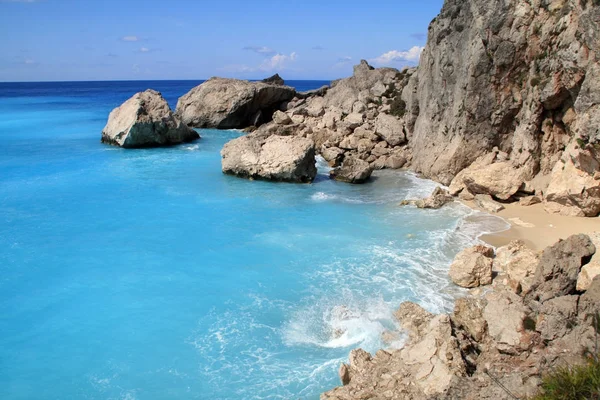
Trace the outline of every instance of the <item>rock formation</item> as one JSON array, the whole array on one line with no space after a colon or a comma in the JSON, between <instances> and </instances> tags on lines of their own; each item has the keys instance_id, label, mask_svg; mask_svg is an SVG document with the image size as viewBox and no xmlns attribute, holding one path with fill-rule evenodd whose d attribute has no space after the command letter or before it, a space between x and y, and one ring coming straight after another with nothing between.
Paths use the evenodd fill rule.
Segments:
<instances>
[{"instance_id":1,"label":"rock formation","mask_svg":"<svg viewBox=\"0 0 600 400\"><path fill-rule=\"evenodd\" d=\"M265 135L257 132L233 140L227 143L221 151L222 159L222 169L224 173L252 179L260 179L290 182L312 182L317 173L315 155L314 143L307 139L294 136Z\"/></svg>"},{"instance_id":2,"label":"rock formation","mask_svg":"<svg viewBox=\"0 0 600 400\"><path fill-rule=\"evenodd\" d=\"M593 350L595 338L592 315L597 312L600 301L600 277L595 277L585 293L578 292L573 285L573 274L585 265L594 249L589 237L576 235L545 249L538 259L535 254L520 254L530 252L520 243L512 243L506 248L498 249L494 263L498 273L489 291L457 299L453 313L449 315L433 315L414 303L403 303L395 315L401 326L410 335L407 343L402 349L382 350L373 355L359 349L351 351L349 364L343 364L340 370L341 386L321 395L322 400L376 399L504 399L527 398L536 393L541 380L541 375L559 365L584 363L586 351ZM514 287L504 285L506 274L503 269L508 265L523 265L535 261L535 277L532 291L526 293Z\"/></svg>"},{"instance_id":3,"label":"rock formation","mask_svg":"<svg viewBox=\"0 0 600 400\"><path fill-rule=\"evenodd\" d=\"M294 89L290 87L272 83L254 82L232 79L212 78L193 89L178 100L176 112L185 124L199 128L211 128L226 129L245 128L251 126L258 126L271 120L272 114L284 103L292 99L296 93Z\"/></svg>"},{"instance_id":4,"label":"rock formation","mask_svg":"<svg viewBox=\"0 0 600 400\"><path fill-rule=\"evenodd\" d=\"M339 181L357 184L366 182L370 177L373 171L369 163L357 158L349 157L344 159L343 163L338 167L330 171L331 178Z\"/></svg>"},{"instance_id":5,"label":"rock formation","mask_svg":"<svg viewBox=\"0 0 600 400\"><path fill-rule=\"evenodd\" d=\"M492 269L494 250L488 246L478 245L473 247L465 249L457 255L450 267L449 275L453 282L458 285L467 288L472 288L484 285L489 285L492 281Z\"/></svg>"},{"instance_id":6,"label":"rock formation","mask_svg":"<svg viewBox=\"0 0 600 400\"><path fill-rule=\"evenodd\" d=\"M173 114L168 104L159 92L150 89L143 92L137 93L110 113L107 123L102 132L102 142L127 148L166 146L191 141L200 138L197 132L183 124L177 116Z\"/></svg>"}]
</instances>

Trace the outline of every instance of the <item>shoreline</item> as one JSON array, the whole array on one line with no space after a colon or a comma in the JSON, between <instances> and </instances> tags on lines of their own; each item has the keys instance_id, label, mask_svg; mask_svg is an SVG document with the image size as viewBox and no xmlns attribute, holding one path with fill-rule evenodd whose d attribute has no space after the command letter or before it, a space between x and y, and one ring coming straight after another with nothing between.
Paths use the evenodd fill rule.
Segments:
<instances>
[{"instance_id":1,"label":"shoreline","mask_svg":"<svg viewBox=\"0 0 600 400\"><path fill-rule=\"evenodd\" d=\"M505 220L504 221L511 226L505 230L493 233L485 233L479 236L480 240L496 248L506 245L515 240L522 240L531 250L540 251L561 239L565 239L572 235L583 233L587 235L600 231L600 217L574 217L547 213L541 203L530 206L523 206L517 203L502 204L506 208L495 214L487 213ZM463 204L474 210L486 212L471 201L458 200Z\"/></svg>"}]
</instances>

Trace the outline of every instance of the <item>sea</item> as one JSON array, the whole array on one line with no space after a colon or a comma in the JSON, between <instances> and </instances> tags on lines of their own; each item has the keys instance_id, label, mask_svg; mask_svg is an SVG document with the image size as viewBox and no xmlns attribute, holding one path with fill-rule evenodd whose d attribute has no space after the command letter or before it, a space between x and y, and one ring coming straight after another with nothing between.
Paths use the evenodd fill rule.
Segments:
<instances>
[{"instance_id":1,"label":"sea","mask_svg":"<svg viewBox=\"0 0 600 400\"><path fill-rule=\"evenodd\" d=\"M480 234L505 229L505 222L456 203L434 211L399 206L399 201L428 196L437 185L408 172L380 171L365 185L352 185L329 180L327 163L318 159L319 177L311 184L293 184L246 180L221 174L219 151L226 142L244 134L239 131L198 130L202 138L195 142L167 148L127 150L99 143L109 112L138 91L150 88L160 91L174 109L178 98L202 81L0 83L0 398L5 400L42 399L319 399L319 394L340 384L337 371L352 349L398 348L406 340L392 314L403 301L414 301L433 312L450 311L459 291L446 275L453 257L463 248L476 243ZM288 81L300 91L321 87L328 81Z\"/></svg>"}]
</instances>

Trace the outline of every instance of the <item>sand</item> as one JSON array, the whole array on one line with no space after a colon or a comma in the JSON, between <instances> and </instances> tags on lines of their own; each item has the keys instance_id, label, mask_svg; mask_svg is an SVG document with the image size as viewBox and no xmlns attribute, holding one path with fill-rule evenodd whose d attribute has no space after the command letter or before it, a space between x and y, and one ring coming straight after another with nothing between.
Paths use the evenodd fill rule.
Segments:
<instances>
[{"instance_id":1,"label":"sand","mask_svg":"<svg viewBox=\"0 0 600 400\"><path fill-rule=\"evenodd\" d=\"M505 209L496 214L510 224L511 228L502 232L481 236L482 240L495 247L503 246L516 239L522 240L532 249L538 251L555 243L560 239L565 239L574 234L600 232L600 218L571 217L547 213L544 209L543 204L538 204L531 206L522 206L517 203L505 204ZM470 208L479 209L473 202L463 202Z\"/></svg>"}]
</instances>

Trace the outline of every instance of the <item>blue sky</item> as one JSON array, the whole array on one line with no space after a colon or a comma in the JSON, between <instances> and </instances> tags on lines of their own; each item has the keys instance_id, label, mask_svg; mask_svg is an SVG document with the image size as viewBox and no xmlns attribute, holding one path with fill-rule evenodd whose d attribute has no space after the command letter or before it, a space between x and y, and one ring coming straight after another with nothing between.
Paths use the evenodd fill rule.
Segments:
<instances>
[{"instance_id":1,"label":"blue sky","mask_svg":"<svg viewBox=\"0 0 600 400\"><path fill-rule=\"evenodd\" d=\"M354 64L363 58L378 66L400 67L416 63L420 49L425 43L428 24L439 13L443 0L348 1L330 0L246 1L234 0L203 1L163 0L0 0L0 81L122 80L135 79L202 79L217 76L257 79L279 72L285 79L331 79L350 75Z\"/></svg>"}]
</instances>

